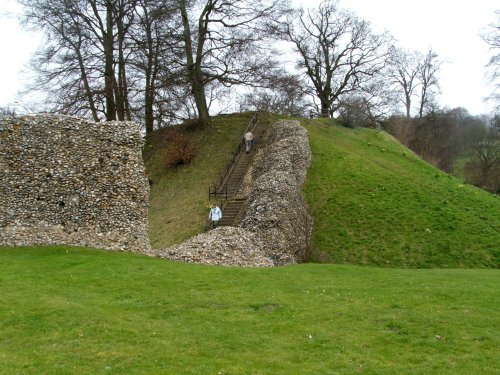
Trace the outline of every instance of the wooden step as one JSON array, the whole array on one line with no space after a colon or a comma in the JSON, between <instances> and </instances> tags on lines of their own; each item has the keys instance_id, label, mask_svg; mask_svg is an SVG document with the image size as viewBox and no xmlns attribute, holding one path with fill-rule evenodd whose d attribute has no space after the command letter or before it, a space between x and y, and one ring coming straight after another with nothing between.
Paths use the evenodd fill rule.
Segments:
<instances>
[{"instance_id":1,"label":"wooden step","mask_svg":"<svg viewBox=\"0 0 500 375\"><path fill-rule=\"evenodd\" d=\"M245 203L245 200L240 199L238 200L231 200L226 203L223 208L223 216L219 225L226 226L234 225L235 220L239 217L242 208Z\"/></svg>"}]
</instances>

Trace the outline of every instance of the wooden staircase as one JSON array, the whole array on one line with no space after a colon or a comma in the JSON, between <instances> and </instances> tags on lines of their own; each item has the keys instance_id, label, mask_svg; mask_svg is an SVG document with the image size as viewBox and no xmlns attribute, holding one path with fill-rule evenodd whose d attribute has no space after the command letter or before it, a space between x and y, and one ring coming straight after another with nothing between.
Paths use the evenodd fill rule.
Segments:
<instances>
[{"instance_id":1,"label":"wooden staircase","mask_svg":"<svg viewBox=\"0 0 500 375\"><path fill-rule=\"evenodd\" d=\"M243 147L237 146L241 149L236 157L233 165L228 171L226 175L222 180L222 185L215 190L223 193L225 200L222 205L222 218L219 225L224 226L233 226L238 222L241 214L246 202L246 198L236 198L235 196L255 154L259 147L267 129L269 123L267 119L257 119L253 128L247 129L251 131L254 137L254 143L249 153L246 153L243 140L241 140Z\"/></svg>"}]
</instances>

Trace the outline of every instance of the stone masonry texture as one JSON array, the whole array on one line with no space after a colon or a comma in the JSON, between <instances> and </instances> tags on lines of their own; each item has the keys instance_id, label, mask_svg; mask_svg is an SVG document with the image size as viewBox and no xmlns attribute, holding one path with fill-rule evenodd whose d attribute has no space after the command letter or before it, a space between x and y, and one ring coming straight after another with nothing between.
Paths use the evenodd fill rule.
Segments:
<instances>
[{"instance_id":1,"label":"stone masonry texture","mask_svg":"<svg viewBox=\"0 0 500 375\"><path fill-rule=\"evenodd\" d=\"M300 126L298 121L292 120L281 120L272 125L269 129L265 145L255 162L251 172L251 187L248 199L248 203L240 227L257 234L263 245L261 252L271 259L275 265L285 265L304 261L308 257L309 243L313 226L313 220L308 211L308 207L302 195L302 186L305 181L308 169L312 158L306 129Z\"/></svg>"},{"instance_id":2,"label":"stone masonry texture","mask_svg":"<svg viewBox=\"0 0 500 375\"><path fill-rule=\"evenodd\" d=\"M54 244L84 246L113 250L147 252L150 248L148 236L148 212L149 186L141 155L142 141L138 127L133 122L106 122L98 123L67 116L45 115L9 117L0 118L0 245L12 246Z\"/></svg>"}]
</instances>

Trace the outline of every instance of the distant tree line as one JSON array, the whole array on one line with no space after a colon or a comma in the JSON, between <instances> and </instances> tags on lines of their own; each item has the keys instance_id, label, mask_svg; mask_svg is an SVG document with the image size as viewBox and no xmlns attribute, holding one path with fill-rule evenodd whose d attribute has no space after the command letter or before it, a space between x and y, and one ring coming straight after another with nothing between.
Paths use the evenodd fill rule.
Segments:
<instances>
[{"instance_id":1,"label":"distant tree line","mask_svg":"<svg viewBox=\"0 0 500 375\"><path fill-rule=\"evenodd\" d=\"M500 116L489 117L485 116L472 116L465 108L454 108L456 109L434 111L421 118L413 118L409 119L403 116L392 116L383 123L384 128L390 132L400 141L424 159L446 172L458 174L467 182L494 193L500 193Z\"/></svg>"},{"instance_id":2,"label":"distant tree line","mask_svg":"<svg viewBox=\"0 0 500 375\"><path fill-rule=\"evenodd\" d=\"M16 114L16 112L14 108L6 107L0 107L0 117L7 116L15 116Z\"/></svg>"}]
</instances>

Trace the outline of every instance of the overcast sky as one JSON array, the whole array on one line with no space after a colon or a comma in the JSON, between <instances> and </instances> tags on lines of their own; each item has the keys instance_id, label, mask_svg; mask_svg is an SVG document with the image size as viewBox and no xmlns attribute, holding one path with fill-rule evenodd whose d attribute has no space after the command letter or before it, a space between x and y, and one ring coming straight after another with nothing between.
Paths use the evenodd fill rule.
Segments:
<instances>
[{"instance_id":1,"label":"overcast sky","mask_svg":"<svg viewBox=\"0 0 500 375\"><path fill-rule=\"evenodd\" d=\"M19 12L20 8L13 0L0 0L0 49L1 53L0 64L0 106L4 106L11 105L14 101L18 90L21 86L20 81L20 74L23 67L28 61L31 54L36 48L37 38L21 30L16 20L6 15L9 12Z\"/></svg>"},{"instance_id":2,"label":"overcast sky","mask_svg":"<svg viewBox=\"0 0 500 375\"><path fill-rule=\"evenodd\" d=\"M397 39L401 48L426 52L430 46L439 55L439 59L445 62L440 70L439 79L441 88L440 105L452 108L462 106L474 114L488 113L493 108L482 101L493 90L485 78L485 67L489 58L489 46L480 38L480 32L496 19L495 10L500 9L500 0L347 0L339 0L340 5L355 12L359 16L369 21L376 32L387 30ZM320 0L309 0L305 1L295 0L295 4L319 4Z\"/></svg>"},{"instance_id":3,"label":"overcast sky","mask_svg":"<svg viewBox=\"0 0 500 375\"><path fill-rule=\"evenodd\" d=\"M495 22L495 10L500 8L500 1L496 0L376 0L340 0L341 6L352 10L361 17L371 22L373 28L377 31L387 30L398 40L400 47L426 52L430 46L438 54L440 59L444 61L439 77L441 86L440 105L452 108L460 106L464 107L474 114L488 113L490 109L482 100L493 88L486 83L484 67L489 59L488 46L481 40L479 33L490 23ZM18 12L19 8L14 0L0 0L0 48L2 55L0 62L0 106L12 105L16 99L16 93L22 87L21 71L38 45L40 39L22 30L14 19L4 17L5 12ZM319 4L317 0L293 1L297 4L301 3L309 5Z\"/></svg>"}]
</instances>

